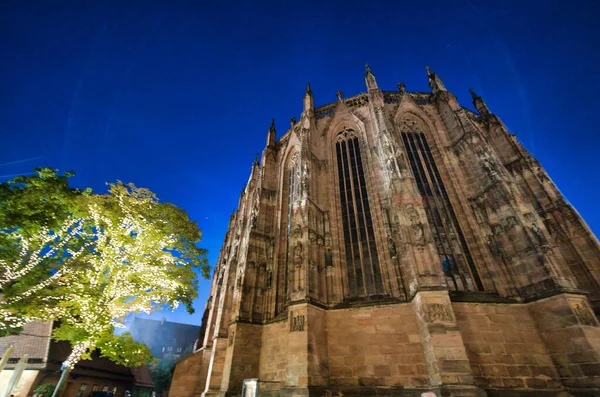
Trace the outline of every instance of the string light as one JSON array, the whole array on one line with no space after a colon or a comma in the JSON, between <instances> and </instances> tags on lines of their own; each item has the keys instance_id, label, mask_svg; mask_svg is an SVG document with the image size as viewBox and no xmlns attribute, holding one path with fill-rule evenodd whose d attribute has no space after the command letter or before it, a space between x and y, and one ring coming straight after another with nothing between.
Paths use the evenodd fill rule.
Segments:
<instances>
[{"instance_id":1,"label":"string light","mask_svg":"<svg viewBox=\"0 0 600 397\"><path fill-rule=\"evenodd\" d=\"M0 259L0 288L4 288L40 269L46 271L49 265L53 271L45 279L14 296L0 302L0 330L21 326L30 321L57 319L77 331L77 337L70 355L63 364L71 368L87 353L94 350L106 335L112 335L114 328L125 328L122 319L128 314L138 312L149 313L167 304L174 309L180 305L180 297L189 296L196 277L186 255L178 251L179 237L173 234L165 235L162 227L166 221L150 219L142 214L153 212L159 204L156 198L134 188L110 189L119 208L108 210L93 202L87 206L87 216L66 220L61 227L55 230L43 228L36 234L29 237L17 232L13 233L15 244L20 245L20 259L11 263ZM11 306L33 297L40 303L31 317L22 316L10 310ZM54 295L44 296L43 292L51 287L58 292ZM116 347L107 342L108 347Z\"/></svg>"}]
</instances>

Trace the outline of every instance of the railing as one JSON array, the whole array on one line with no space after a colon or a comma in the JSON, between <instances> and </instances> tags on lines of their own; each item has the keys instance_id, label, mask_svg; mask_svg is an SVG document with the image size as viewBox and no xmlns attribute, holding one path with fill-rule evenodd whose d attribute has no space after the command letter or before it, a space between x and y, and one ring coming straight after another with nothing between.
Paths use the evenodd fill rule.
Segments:
<instances>
[{"instance_id":1,"label":"railing","mask_svg":"<svg viewBox=\"0 0 600 397\"><path fill-rule=\"evenodd\" d=\"M369 100L367 94L362 93L358 95L344 100L344 103L350 108L359 107L363 106L367 104Z\"/></svg>"},{"instance_id":2,"label":"railing","mask_svg":"<svg viewBox=\"0 0 600 397\"><path fill-rule=\"evenodd\" d=\"M417 104L422 105L431 104L431 93L425 92L420 92L404 93L393 91L383 91L384 103L399 103L403 95L408 94ZM346 105L350 108L354 108L364 106L369 102L368 94L363 93L343 100ZM318 119L332 115L337 103L335 102L330 104L319 107L315 109L315 118Z\"/></svg>"},{"instance_id":3,"label":"railing","mask_svg":"<svg viewBox=\"0 0 600 397\"><path fill-rule=\"evenodd\" d=\"M409 93L409 94L417 104L422 105L430 104L431 102L431 94L427 92L415 92L413 93Z\"/></svg>"},{"instance_id":4,"label":"railing","mask_svg":"<svg viewBox=\"0 0 600 397\"><path fill-rule=\"evenodd\" d=\"M384 103L396 103L400 102L403 93L391 91L384 91L383 93L384 99Z\"/></svg>"},{"instance_id":5,"label":"railing","mask_svg":"<svg viewBox=\"0 0 600 397\"><path fill-rule=\"evenodd\" d=\"M315 109L315 118L318 119L331 115L335 109L336 103L331 103L333 104L326 105Z\"/></svg>"}]
</instances>

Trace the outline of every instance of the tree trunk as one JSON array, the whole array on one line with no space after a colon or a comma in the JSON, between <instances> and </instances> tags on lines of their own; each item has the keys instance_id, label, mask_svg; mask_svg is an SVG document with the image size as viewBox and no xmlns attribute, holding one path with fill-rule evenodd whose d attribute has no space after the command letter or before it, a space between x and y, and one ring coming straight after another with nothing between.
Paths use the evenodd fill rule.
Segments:
<instances>
[{"instance_id":1,"label":"tree trunk","mask_svg":"<svg viewBox=\"0 0 600 397\"><path fill-rule=\"evenodd\" d=\"M52 396L53 397L61 397L61 390L71 371L84 353L88 350L89 346L89 342L79 342L74 346L72 351L68 358L63 363L62 368L62 372L61 376Z\"/></svg>"}]
</instances>

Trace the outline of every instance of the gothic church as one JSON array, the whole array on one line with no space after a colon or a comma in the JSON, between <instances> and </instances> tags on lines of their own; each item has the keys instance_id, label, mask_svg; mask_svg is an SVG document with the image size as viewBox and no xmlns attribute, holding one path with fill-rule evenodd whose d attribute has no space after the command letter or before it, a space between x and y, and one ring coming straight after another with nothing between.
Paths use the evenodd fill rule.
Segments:
<instances>
[{"instance_id":1,"label":"gothic church","mask_svg":"<svg viewBox=\"0 0 600 397\"><path fill-rule=\"evenodd\" d=\"M200 338L193 354L177 364L169 397L232 396L371 396L589 396L600 394L600 329L596 314L600 313L600 245L586 224L561 194L536 159L529 154L479 96L471 92L476 113L461 106L435 73L427 69L431 92L408 92L401 83L396 91L382 91L368 66L365 75L367 93L345 99L340 91L335 102L315 109L312 90L307 86L302 114L278 141L273 122L259 163L257 157L230 223L214 274ZM256 381L254 389L244 386L250 378Z\"/></svg>"}]
</instances>

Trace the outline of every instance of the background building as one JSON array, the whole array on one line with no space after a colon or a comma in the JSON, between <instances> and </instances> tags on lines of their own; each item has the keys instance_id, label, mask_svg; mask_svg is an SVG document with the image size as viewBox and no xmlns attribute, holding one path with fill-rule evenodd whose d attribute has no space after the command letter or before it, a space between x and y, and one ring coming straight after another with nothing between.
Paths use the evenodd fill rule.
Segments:
<instances>
[{"instance_id":1,"label":"background building","mask_svg":"<svg viewBox=\"0 0 600 397\"><path fill-rule=\"evenodd\" d=\"M565 200L536 159L529 154L479 96L472 92L476 113L461 106L435 73L427 69L431 92L407 92L401 83L396 91L381 91L368 67L365 76L368 92L346 99L338 91L336 102L315 109L310 86L305 92L303 113L278 141L273 122L260 163L257 158L230 223L215 271L205 314L205 336L201 348L177 364L170 397L239 395L244 379L258 377L262 395L319 396L419 395L426 391L452 396L594 394L600 389L600 330L594 311L600 312L600 251L598 241L574 209Z\"/></svg>"},{"instance_id":2,"label":"background building","mask_svg":"<svg viewBox=\"0 0 600 397\"><path fill-rule=\"evenodd\" d=\"M151 350L154 357L161 358L167 355L172 355L176 357L181 356L186 349L192 349L197 339L200 332L200 326L171 322L164 320L160 321L135 317L130 327L129 331L133 339L148 346Z\"/></svg>"},{"instance_id":3,"label":"background building","mask_svg":"<svg viewBox=\"0 0 600 397\"><path fill-rule=\"evenodd\" d=\"M26 354L29 358L27 366L19 382L11 393L18 397L25 397L32 394L38 386L49 383L57 384L61 374L61 365L71 352L71 348L68 342L58 342L51 340L52 322L41 323L35 322L26 324L20 334L0 338L0 358L11 345L14 349L6 367L0 374L0 394L7 385L19 360ZM123 397L127 389L133 397L150 397L153 387L146 365L132 369L114 363L107 359L100 357L95 351L92 355L92 360L85 360L79 361L71 372L62 393L62 397L86 397L93 391L113 391L115 397Z\"/></svg>"}]
</instances>

